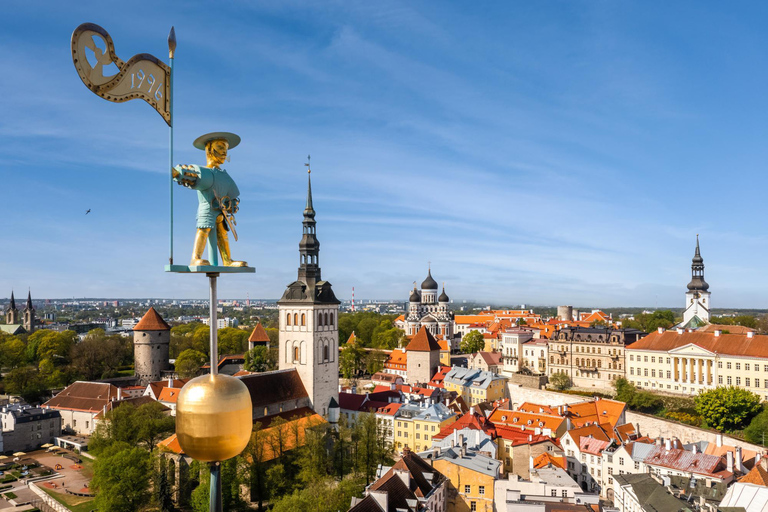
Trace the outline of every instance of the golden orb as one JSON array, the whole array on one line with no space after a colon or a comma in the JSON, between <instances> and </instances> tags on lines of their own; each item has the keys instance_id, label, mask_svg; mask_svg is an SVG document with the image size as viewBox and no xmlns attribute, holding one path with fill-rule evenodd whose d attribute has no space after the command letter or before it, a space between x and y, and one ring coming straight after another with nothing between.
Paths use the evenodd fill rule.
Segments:
<instances>
[{"instance_id":1,"label":"golden orb","mask_svg":"<svg viewBox=\"0 0 768 512\"><path fill-rule=\"evenodd\" d=\"M219 374L198 376L184 385L177 399L176 420L176 432L179 443L183 451L195 460L209 462L226 460L239 454L249 442L252 430L252 405L249 391L242 381L234 377Z\"/></svg>"}]
</instances>

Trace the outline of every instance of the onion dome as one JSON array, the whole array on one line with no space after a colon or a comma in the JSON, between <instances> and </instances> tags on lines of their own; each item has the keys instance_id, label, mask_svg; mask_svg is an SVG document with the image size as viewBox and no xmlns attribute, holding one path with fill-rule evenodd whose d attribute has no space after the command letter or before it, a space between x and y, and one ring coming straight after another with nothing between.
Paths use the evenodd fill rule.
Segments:
<instances>
[{"instance_id":1,"label":"onion dome","mask_svg":"<svg viewBox=\"0 0 768 512\"><path fill-rule=\"evenodd\" d=\"M423 290L437 290L438 288L438 283L432 278L431 273L431 269L430 269L427 277L423 282L421 286L422 291Z\"/></svg>"},{"instance_id":2,"label":"onion dome","mask_svg":"<svg viewBox=\"0 0 768 512\"><path fill-rule=\"evenodd\" d=\"M446 303L449 302L449 298L446 293L445 291L444 284L443 287L442 292L438 299L438 302L442 303Z\"/></svg>"},{"instance_id":3,"label":"onion dome","mask_svg":"<svg viewBox=\"0 0 768 512\"><path fill-rule=\"evenodd\" d=\"M693 291L708 291L709 285L704 279L704 266L703 259L700 253L698 234L697 239L695 254L692 260L692 280L687 286L688 290Z\"/></svg>"},{"instance_id":4,"label":"onion dome","mask_svg":"<svg viewBox=\"0 0 768 512\"><path fill-rule=\"evenodd\" d=\"M421 299L419 293L414 285L414 288L411 293L409 298L409 302L420 302Z\"/></svg>"}]
</instances>

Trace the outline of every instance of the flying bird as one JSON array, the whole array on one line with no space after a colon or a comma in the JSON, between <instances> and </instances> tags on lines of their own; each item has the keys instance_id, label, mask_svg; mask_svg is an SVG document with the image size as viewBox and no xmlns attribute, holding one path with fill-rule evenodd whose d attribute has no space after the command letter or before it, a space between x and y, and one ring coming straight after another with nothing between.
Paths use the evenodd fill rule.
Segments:
<instances>
[{"instance_id":1,"label":"flying bird","mask_svg":"<svg viewBox=\"0 0 768 512\"><path fill-rule=\"evenodd\" d=\"M88 215L91 211L91 209L88 209L85 214Z\"/></svg>"}]
</instances>

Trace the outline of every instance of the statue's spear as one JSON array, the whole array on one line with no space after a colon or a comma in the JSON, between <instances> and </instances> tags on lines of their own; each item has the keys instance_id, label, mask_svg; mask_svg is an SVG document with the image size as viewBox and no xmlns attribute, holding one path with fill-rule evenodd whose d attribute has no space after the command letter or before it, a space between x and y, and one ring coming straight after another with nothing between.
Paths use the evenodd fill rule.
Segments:
<instances>
[{"instance_id":1,"label":"statue's spear","mask_svg":"<svg viewBox=\"0 0 768 512\"><path fill-rule=\"evenodd\" d=\"M73 62L78 73L83 82L92 92L109 101L116 102L123 102L135 99L142 99L152 106L163 118L169 126L169 169L173 169L173 67L176 44L175 29L171 28L168 39L170 67L154 56L144 53L135 55L125 63L116 55L113 41L105 29L93 23L82 23L72 34L71 43ZM171 176L170 187L170 264L173 264L173 181ZM119 71L111 76L104 76L104 67L114 63ZM91 65L87 57L87 50L92 51L95 64ZM97 39L101 41L101 45L96 44Z\"/></svg>"}]
</instances>

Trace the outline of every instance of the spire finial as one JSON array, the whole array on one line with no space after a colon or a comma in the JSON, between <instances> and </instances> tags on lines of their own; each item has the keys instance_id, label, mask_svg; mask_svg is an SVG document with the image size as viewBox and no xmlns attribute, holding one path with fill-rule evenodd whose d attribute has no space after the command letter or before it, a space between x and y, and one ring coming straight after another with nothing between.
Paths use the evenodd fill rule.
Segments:
<instances>
[{"instance_id":1,"label":"spire finial","mask_svg":"<svg viewBox=\"0 0 768 512\"><path fill-rule=\"evenodd\" d=\"M310 165L311 155L308 155L307 159L307 163L303 164L308 168L308 174L311 174L311 169Z\"/></svg>"}]
</instances>

